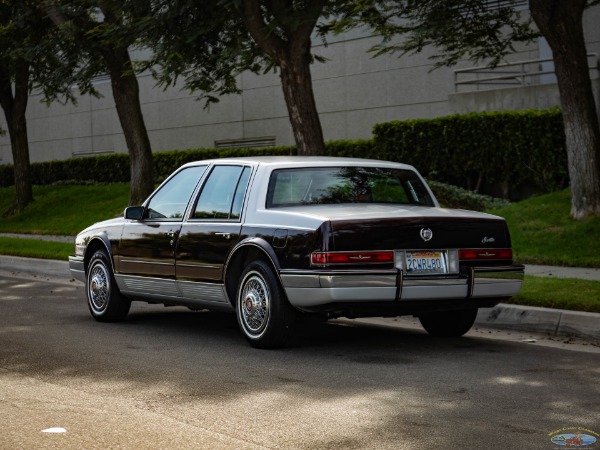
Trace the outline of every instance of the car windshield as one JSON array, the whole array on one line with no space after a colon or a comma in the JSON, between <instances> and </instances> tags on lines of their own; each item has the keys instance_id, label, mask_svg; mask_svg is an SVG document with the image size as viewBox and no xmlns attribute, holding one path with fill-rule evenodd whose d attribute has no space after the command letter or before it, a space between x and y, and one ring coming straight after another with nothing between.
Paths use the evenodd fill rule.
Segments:
<instances>
[{"instance_id":1,"label":"car windshield","mask_svg":"<svg viewBox=\"0 0 600 450\"><path fill-rule=\"evenodd\" d=\"M434 202L424 184L414 171L390 168L366 167L329 167L325 168L299 168L274 170L271 176L267 197L267 208L318 204L367 203L378 203L412 205L434 206Z\"/></svg>"}]
</instances>

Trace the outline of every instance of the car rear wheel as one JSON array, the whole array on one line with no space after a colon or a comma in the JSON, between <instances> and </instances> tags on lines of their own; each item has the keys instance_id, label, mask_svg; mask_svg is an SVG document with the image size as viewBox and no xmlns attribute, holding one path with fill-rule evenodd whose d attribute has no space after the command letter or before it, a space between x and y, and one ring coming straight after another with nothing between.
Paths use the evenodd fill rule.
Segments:
<instances>
[{"instance_id":1,"label":"car rear wheel","mask_svg":"<svg viewBox=\"0 0 600 450\"><path fill-rule=\"evenodd\" d=\"M247 340L254 346L258 348L276 348L285 346L294 332L297 314L295 309L290 305L278 280L270 266L262 260L256 260L249 264L242 274L238 287L236 301L236 308L238 323Z\"/></svg>"},{"instance_id":2,"label":"car rear wheel","mask_svg":"<svg viewBox=\"0 0 600 450\"><path fill-rule=\"evenodd\" d=\"M477 314L477 308L465 310L438 312L419 316L419 319L424 329L432 336L449 337L456 337L461 336L468 332L474 324Z\"/></svg>"},{"instance_id":3,"label":"car rear wheel","mask_svg":"<svg viewBox=\"0 0 600 450\"><path fill-rule=\"evenodd\" d=\"M92 257L88 266L86 278L86 293L88 302L88 306L92 316L97 320L103 322L120 321L125 319L129 311L131 304L131 300L121 294L116 284L111 268L109 258L105 250L98 250Z\"/></svg>"}]
</instances>

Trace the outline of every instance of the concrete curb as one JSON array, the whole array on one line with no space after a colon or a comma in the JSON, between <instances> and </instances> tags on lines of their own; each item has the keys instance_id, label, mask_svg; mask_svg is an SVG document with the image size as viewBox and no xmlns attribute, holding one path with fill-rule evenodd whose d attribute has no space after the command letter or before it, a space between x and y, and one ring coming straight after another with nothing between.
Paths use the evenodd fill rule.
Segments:
<instances>
[{"instance_id":1,"label":"concrete curb","mask_svg":"<svg viewBox=\"0 0 600 450\"><path fill-rule=\"evenodd\" d=\"M600 314L594 313L564 310L507 304L500 304L491 309L480 309L476 321L477 325L503 329L546 333L552 336L571 336L596 340L600 340Z\"/></svg>"},{"instance_id":2,"label":"concrete curb","mask_svg":"<svg viewBox=\"0 0 600 450\"><path fill-rule=\"evenodd\" d=\"M571 336L600 341L600 313L593 313L514 305L500 304L493 308L480 309L476 321L476 325L486 327L523 331L546 333L552 336ZM71 277L67 261L48 260L0 255L0 270L11 272L22 272L42 276L58 278L69 280Z\"/></svg>"}]
</instances>

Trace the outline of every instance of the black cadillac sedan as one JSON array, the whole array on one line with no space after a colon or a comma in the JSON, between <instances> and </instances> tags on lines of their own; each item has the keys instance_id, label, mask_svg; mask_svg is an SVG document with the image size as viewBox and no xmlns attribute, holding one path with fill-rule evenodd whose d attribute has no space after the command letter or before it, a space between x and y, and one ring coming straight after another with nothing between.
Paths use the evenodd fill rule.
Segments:
<instances>
[{"instance_id":1,"label":"black cadillac sedan","mask_svg":"<svg viewBox=\"0 0 600 450\"><path fill-rule=\"evenodd\" d=\"M75 254L69 260L72 275L85 283L89 311L97 321L117 321L126 319L132 300L235 312L242 333L253 346L267 348L285 346L304 314L327 318L416 315L427 332L439 336L459 336L470 330L479 308L493 306L519 292L524 276L523 266L513 264L509 231L503 218L476 212L441 208L425 181L413 167L404 164L361 159L314 157L259 157L200 161L184 165L163 182L143 205L125 208L124 217L100 222L86 229L76 237Z\"/></svg>"}]
</instances>

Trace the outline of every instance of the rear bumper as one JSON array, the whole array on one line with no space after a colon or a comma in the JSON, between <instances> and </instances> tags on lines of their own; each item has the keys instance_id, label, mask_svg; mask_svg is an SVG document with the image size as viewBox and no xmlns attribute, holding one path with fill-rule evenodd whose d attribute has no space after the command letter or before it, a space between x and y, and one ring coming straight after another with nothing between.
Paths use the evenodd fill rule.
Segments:
<instances>
[{"instance_id":1,"label":"rear bumper","mask_svg":"<svg viewBox=\"0 0 600 450\"><path fill-rule=\"evenodd\" d=\"M497 299L498 301L512 297L520 290L524 275L524 266L518 265L494 267L469 268L454 276L432 277L415 277L405 276L401 270L391 270L372 272L360 271L304 272L284 271L280 274L282 283L291 304L301 309L312 309L316 307L338 303L404 302L446 300L484 300Z\"/></svg>"}]
</instances>

